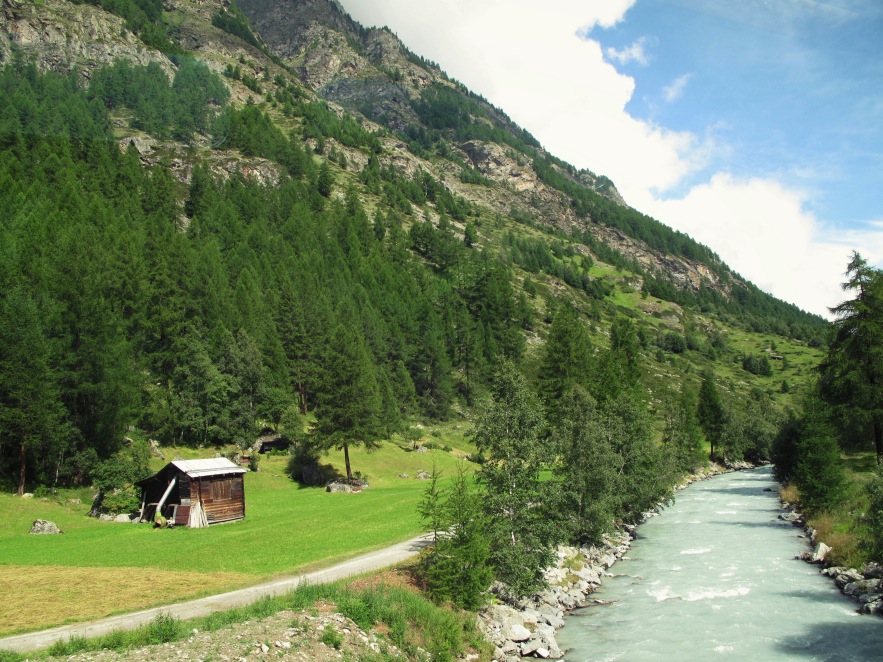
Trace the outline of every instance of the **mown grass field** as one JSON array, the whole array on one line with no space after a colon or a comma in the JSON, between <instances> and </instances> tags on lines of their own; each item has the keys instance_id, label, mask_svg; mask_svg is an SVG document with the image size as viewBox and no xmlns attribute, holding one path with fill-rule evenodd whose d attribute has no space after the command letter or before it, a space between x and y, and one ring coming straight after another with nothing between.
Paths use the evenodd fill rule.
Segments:
<instances>
[{"instance_id":1,"label":"mown grass field","mask_svg":"<svg viewBox=\"0 0 883 662\"><path fill-rule=\"evenodd\" d=\"M335 563L417 535L424 530L416 509L427 483L414 478L418 470L432 471L434 465L448 477L455 475L459 461L455 453L437 450L414 453L403 443L387 442L377 451L351 450L352 468L366 474L372 488L357 494L328 494L321 488L302 488L285 476L286 455L262 457L259 473L245 474L246 520L194 531L184 528L157 530L148 525L105 523L87 517L89 503L74 504L42 499L23 499L6 494L0 495L0 582L4 587L0 610L0 635L91 619L223 591ZM467 453L474 449L462 438L463 426L451 425L426 430L428 439ZM65 532L61 535L35 536L27 533L36 518L52 520ZM198 450L165 449L167 456L199 457ZM324 460L342 472L342 452L331 452ZM155 460L156 469L165 463Z\"/></svg>"}]
</instances>

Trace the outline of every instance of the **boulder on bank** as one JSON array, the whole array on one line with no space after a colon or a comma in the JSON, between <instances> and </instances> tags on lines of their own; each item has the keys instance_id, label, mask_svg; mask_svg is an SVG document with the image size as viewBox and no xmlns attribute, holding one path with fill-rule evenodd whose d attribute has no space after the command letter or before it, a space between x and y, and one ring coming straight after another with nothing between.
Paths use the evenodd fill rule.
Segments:
<instances>
[{"instance_id":1,"label":"boulder on bank","mask_svg":"<svg viewBox=\"0 0 883 662\"><path fill-rule=\"evenodd\" d=\"M34 522L29 532L31 534L40 535L59 534L63 532L58 528L56 524L50 521L41 519L34 520Z\"/></svg>"},{"instance_id":2,"label":"boulder on bank","mask_svg":"<svg viewBox=\"0 0 883 662\"><path fill-rule=\"evenodd\" d=\"M342 482L331 482L326 487L326 492L333 493L345 492L346 493L351 493L354 491L352 486L346 483Z\"/></svg>"},{"instance_id":3,"label":"boulder on bank","mask_svg":"<svg viewBox=\"0 0 883 662\"><path fill-rule=\"evenodd\" d=\"M816 547L811 557L810 561L813 563L823 563L832 550L833 549L821 541Z\"/></svg>"}]
</instances>

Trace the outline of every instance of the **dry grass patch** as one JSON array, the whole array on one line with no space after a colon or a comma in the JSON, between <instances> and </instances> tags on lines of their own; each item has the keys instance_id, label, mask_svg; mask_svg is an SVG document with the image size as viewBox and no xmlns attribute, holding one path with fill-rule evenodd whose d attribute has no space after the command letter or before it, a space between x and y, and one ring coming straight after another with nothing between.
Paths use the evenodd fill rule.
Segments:
<instances>
[{"instance_id":1,"label":"dry grass patch","mask_svg":"<svg viewBox=\"0 0 883 662\"><path fill-rule=\"evenodd\" d=\"M395 569L379 573L347 583L347 587L355 591L363 591L370 588L387 587L391 587L404 589L416 594L420 594L420 587L412 569L404 568L406 569Z\"/></svg>"},{"instance_id":2,"label":"dry grass patch","mask_svg":"<svg viewBox=\"0 0 883 662\"><path fill-rule=\"evenodd\" d=\"M824 543L833 549L827 559L828 563L833 565L851 567L860 567L863 559L859 536L854 532L847 529L848 525L842 516L826 512L823 512L808 520L807 525L816 531L816 540Z\"/></svg>"},{"instance_id":3,"label":"dry grass patch","mask_svg":"<svg viewBox=\"0 0 883 662\"><path fill-rule=\"evenodd\" d=\"M793 505L799 501L799 493L797 487L791 483L780 487L779 494L781 499L786 502Z\"/></svg>"},{"instance_id":4,"label":"dry grass patch","mask_svg":"<svg viewBox=\"0 0 883 662\"><path fill-rule=\"evenodd\" d=\"M3 599L0 603L0 635L43 629L67 623L101 618L115 613L133 611L237 588L254 582L254 576L237 573L198 573L127 567L123 568L86 568L59 566L36 566L2 565L0 569L0 584L3 588Z\"/></svg>"}]
</instances>

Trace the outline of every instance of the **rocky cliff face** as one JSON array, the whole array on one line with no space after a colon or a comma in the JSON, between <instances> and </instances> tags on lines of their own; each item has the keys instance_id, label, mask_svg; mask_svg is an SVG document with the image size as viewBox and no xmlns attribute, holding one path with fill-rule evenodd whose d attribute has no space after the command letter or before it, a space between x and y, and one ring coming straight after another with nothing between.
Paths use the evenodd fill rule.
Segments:
<instances>
[{"instance_id":1,"label":"rocky cliff face","mask_svg":"<svg viewBox=\"0 0 883 662\"><path fill-rule=\"evenodd\" d=\"M88 4L75 5L65 0L45 0L39 4L22 0L3 0L0 12L0 62L10 60L14 48L44 71L50 69L61 72L80 71L88 80L90 72L123 57L142 66L155 61L170 73L174 66L163 54L144 47L137 37L127 30L122 19Z\"/></svg>"}]
</instances>

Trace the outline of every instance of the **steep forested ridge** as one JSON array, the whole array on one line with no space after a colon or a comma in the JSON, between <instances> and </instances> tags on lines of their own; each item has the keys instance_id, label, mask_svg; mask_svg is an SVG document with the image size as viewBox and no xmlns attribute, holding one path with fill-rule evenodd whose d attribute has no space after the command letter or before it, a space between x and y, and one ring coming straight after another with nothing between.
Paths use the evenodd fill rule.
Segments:
<instances>
[{"instance_id":1,"label":"steep forested ridge","mask_svg":"<svg viewBox=\"0 0 883 662\"><path fill-rule=\"evenodd\" d=\"M4 6L0 78L0 468L3 481L15 486L76 484L94 479L96 468L120 449L126 434L189 445L248 445L262 426L296 428L301 415L315 416L314 432L326 448L390 437L408 420L462 415L494 385L494 370L506 359L525 373L551 411L563 411L567 388L578 386L599 405L598 418L622 420L650 441L663 429L635 412L647 410L689 420L689 398L663 393L665 383L698 381L697 370L718 365L735 376L726 381L732 425L722 448L734 456L766 452L770 435L754 428L777 415L785 373L802 380L799 365L758 377L753 370L774 333L794 349L822 339L825 323L767 295L730 272L709 249L622 204L610 180L559 162L497 109L397 43L388 32L360 28L328 2L263 6L298 17L299 31L290 50L260 38L245 19L255 5L181 3L166 9L149 0L89 3L93 16L124 22L118 34L140 38L140 47L103 61L41 57L40 42L20 43L7 36L57 18L72 3L49 0L44 4ZM535 184L520 192L483 155L496 152ZM686 467L695 457L694 441L666 431ZM340 55L365 77L348 78L326 64ZM74 46L84 38L76 26L56 23ZM568 376L573 356L581 356L580 375ZM768 334L750 340L746 330Z\"/></svg>"},{"instance_id":2,"label":"steep forested ridge","mask_svg":"<svg viewBox=\"0 0 883 662\"><path fill-rule=\"evenodd\" d=\"M430 268L411 253L411 240L393 211L368 216L354 191L331 201L321 193L321 171L298 143L279 138L297 176L271 187L237 175L221 182L197 164L184 194L165 165L144 169L134 149L121 151L111 136L106 106L116 107L118 85L139 88L151 69L117 67L100 70L88 92L73 79L12 64L2 70L3 110L0 206L4 209L2 266L6 329L4 353L19 349L25 332L46 349L32 379L46 387L35 402L10 405L46 409L29 423L3 430L5 471L18 465L14 450L22 439L37 480L52 482L67 480L96 453L103 457L117 448L127 425L137 424L165 443L219 444L250 441L258 419L277 423L287 406L311 411L336 392L337 354L364 358L361 365L382 406L384 431L394 430L403 415L445 416L456 394L468 398L499 356L519 357L523 347L509 273L497 260L467 248L449 230L428 228L425 242L448 242L447 268L457 267L456 281ZM253 106L218 113L216 120L230 123L228 138L238 145L263 116ZM23 116L40 131L23 133L9 123ZM178 125L175 113L154 129L159 135ZM14 314L28 320L28 329L13 324ZM48 401L60 400L66 408L48 407Z\"/></svg>"}]
</instances>

